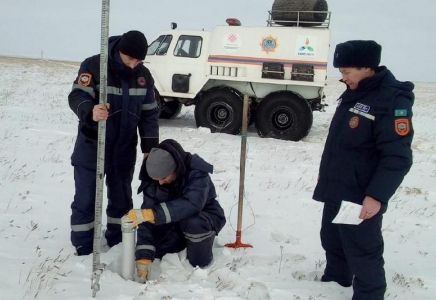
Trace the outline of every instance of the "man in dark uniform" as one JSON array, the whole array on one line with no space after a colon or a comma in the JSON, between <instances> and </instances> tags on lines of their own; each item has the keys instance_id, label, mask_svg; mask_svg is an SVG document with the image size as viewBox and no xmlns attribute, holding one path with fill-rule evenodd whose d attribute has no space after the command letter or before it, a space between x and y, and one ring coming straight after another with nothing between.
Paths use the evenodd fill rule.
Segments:
<instances>
[{"instance_id":1,"label":"man in dark uniform","mask_svg":"<svg viewBox=\"0 0 436 300\"><path fill-rule=\"evenodd\" d=\"M105 232L107 243L111 247L121 242L121 235L120 218L132 208L132 198L131 185L136 159L136 148L138 140L137 130L139 130L142 151L145 157L152 147L158 145L158 110L154 95L154 82L149 70L142 65L141 61L145 58L148 46L145 36L140 31L130 31L120 36L109 37L107 92L107 106L99 105L100 55L96 55L86 59L81 65L69 97L69 103L70 107L79 119L77 139L71 159L74 167L75 193L72 205L71 226L71 240L76 249L78 255L86 255L92 253L95 204L96 168L98 121L107 120L106 135L105 164L106 181L108 198L107 215L107 228Z\"/></svg>"},{"instance_id":2,"label":"man in dark uniform","mask_svg":"<svg viewBox=\"0 0 436 300\"><path fill-rule=\"evenodd\" d=\"M187 247L187 258L192 266L207 267L213 259L212 248L215 237L226 223L224 212L216 198L217 197L214 185L209 175L213 171L213 167L197 155L184 151L180 144L173 140L165 140L157 147L152 149L141 170L140 177L142 182L138 192L143 192L143 204L140 209L133 209L124 217L122 221L131 222L134 227L139 224L137 236L136 257L137 274L140 281L145 282L149 266L155 258L161 259L166 253L178 253Z\"/></svg>"},{"instance_id":3,"label":"man in dark uniform","mask_svg":"<svg viewBox=\"0 0 436 300\"><path fill-rule=\"evenodd\" d=\"M321 281L327 282L334 281L345 287L353 286L354 291L353 300L376 300L383 299L386 288L383 254L383 239L381 231L383 214L387 208L388 201L393 195L412 165L412 157L411 144L413 136L412 117L412 106L414 101L413 84L409 82L399 82L385 66L379 67L382 47L373 41L349 41L336 46L333 65L342 73L342 80L348 87L338 100L338 106L331 123L320 166L318 182L314 192L313 199L324 202L321 235L321 241L326 254L327 263ZM339 211L341 201L349 201L362 205L360 218L364 220L360 225L333 224L332 221Z\"/></svg>"}]
</instances>

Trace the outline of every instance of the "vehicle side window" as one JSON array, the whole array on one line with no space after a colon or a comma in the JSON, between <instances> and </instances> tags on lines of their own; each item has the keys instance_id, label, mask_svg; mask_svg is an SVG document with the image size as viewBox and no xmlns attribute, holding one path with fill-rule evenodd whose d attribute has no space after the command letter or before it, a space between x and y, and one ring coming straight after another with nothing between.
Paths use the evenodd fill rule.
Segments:
<instances>
[{"instance_id":1,"label":"vehicle side window","mask_svg":"<svg viewBox=\"0 0 436 300\"><path fill-rule=\"evenodd\" d=\"M181 35L178 40L176 46L174 50L174 55L180 57L198 58L199 57L201 53L202 43L202 37L198 36L195 36Z\"/></svg>"},{"instance_id":2,"label":"vehicle side window","mask_svg":"<svg viewBox=\"0 0 436 300\"><path fill-rule=\"evenodd\" d=\"M156 52L156 55L166 55L169 47L171 43L172 37L172 35L166 35L159 47L158 48Z\"/></svg>"},{"instance_id":3,"label":"vehicle side window","mask_svg":"<svg viewBox=\"0 0 436 300\"><path fill-rule=\"evenodd\" d=\"M156 40L152 42L148 48L147 53L147 55L154 55L156 51L161 44L165 37L164 35L160 35Z\"/></svg>"},{"instance_id":4,"label":"vehicle side window","mask_svg":"<svg viewBox=\"0 0 436 300\"><path fill-rule=\"evenodd\" d=\"M172 39L172 35L160 35L156 40L151 43L147 51L147 55L164 55L166 54Z\"/></svg>"}]
</instances>

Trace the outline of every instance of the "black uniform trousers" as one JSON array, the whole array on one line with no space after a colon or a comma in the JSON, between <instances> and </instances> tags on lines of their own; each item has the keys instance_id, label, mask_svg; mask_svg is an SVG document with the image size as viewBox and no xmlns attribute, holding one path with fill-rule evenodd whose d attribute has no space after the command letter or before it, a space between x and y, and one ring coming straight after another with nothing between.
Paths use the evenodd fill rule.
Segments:
<instances>
[{"instance_id":1,"label":"black uniform trousers","mask_svg":"<svg viewBox=\"0 0 436 300\"><path fill-rule=\"evenodd\" d=\"M323 276L321 280L326 282L330 281L334 281L346 287L353 285L353 300L378 300L383 299L386 288L383 253L384 249L384 244L381 230L384 207L378 214L358 225L333 224L332 221L339 211L340 203L330 202L325 202L324 207L322 220L321 237L321 242L323 247L326 252L326 267Z\"/></svg>"},{"instance_id":2,"label":"black uniform trousers","mask_svg":"<svg viewBox=\"0 0 436 300\"><path fill-rule=\"evenodd\" d=\"M186 248L187 248L187 258L191 265L195 267L197 266L202 267L206 266L213 260L212 246L216 235L215 226L210 222L213 222L213 217L206 212L200 212L199 214L179 221L179 222L154 226L153 231L153 237L156 249L155 257L160 259L166 254L179 252Z\"/></svg>"},{"instance_id":3,"label":"black uniform trousers","mask_svg":"<svg viewBox=\"0 0 436 300\"><path fill-rule=\"evenodd\" d=\"M95 198L96 184L96 171L82 166L74 165L75 192L74 200L71 206L72 210L71 221L71 242L76 248L79 254L88 254L92 252L94 233ZM121 217L133 208L131 184L133 178L134 166L126 170L112 168L106 174L106 180L108 203L106 213L108 218L107 223L107 228L105 234L108 244L111 247L121 242L122 238L121 227Z\"/></svg>"}]
</instances>

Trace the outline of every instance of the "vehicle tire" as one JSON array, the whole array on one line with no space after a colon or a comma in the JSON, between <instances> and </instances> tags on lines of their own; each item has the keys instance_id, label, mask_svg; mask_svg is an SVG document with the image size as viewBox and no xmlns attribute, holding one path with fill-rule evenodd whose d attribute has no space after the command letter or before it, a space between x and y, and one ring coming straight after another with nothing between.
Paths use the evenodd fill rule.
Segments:
<instances>
[{"instance_id":1,"label":"vehicle tire","mask_svg":"<svg viewBox=\"0 0 436 300\"><path fill-rule=\"evenodd\" d=\"M159 92L155 89L154 88L154 93L156 101L158 106L159 114L159 118L162 119L172 119L176 117L180 112L183 104L176 100L169 101L165 101L164 97L160 96Z\"/></svg>"},{"instance_id":2,"label":"vehicle tire","mask_svg":"<svg viewBox=\"0 0 436 300\"><path fill-rule=\"evenodd\" d=\"M198 127L207 127L213 132L219 132L233 134L237 134L240 132L242 121L242 115L243 103L241 97L236 93L228 89L216 89L207 93L196 103L195 112L195 118Z\"/></svg>"},{"instance_id":3,"label":"vehicle tire","mask_svg":"<svg viewBox=\"0 0 436 300\"><path fill-rule=\"evenodd\" d=\"M255 123L258 133L262 137L269 137L286 140L298 141L305 137L309 132L313 122L313 115L310 107L306 100L294 94L287 92L280 92L271 94L262 100L259 104L256 112Z\"/></svg>"},{"instance_id":4,"label":"vehicle tire","mask_svg":"<svg viewBox=\"0 0 436 300\"><path fill-rule=\"evenodd\" d=\"M271 16L273 20L276 20L276 24L287 26L296 26L296 22L298 21L298 14L292 11L318 11L323 12L328 11L328 5L326 0L275 0L272 6ZM318 23L300 23L300 26L306 27L310 27L319 25L326 20L327 14L325 13L299 13L299 21L304 22L320 22ZM277 22L279 21L293 21L291 22Z\"/></svg>"},{"instance_id":5,"label":"vehicle tire","mask_svg":"<svg viewBox=\"0 0 436 300\"><path fill-rule=\"evenodd\" d=\"M174 119L180 112L183 104L176 100L169 101L165 101L163 97L161 97L160 110L159 118L164 119Z\"/></svg>"}]
</instances>

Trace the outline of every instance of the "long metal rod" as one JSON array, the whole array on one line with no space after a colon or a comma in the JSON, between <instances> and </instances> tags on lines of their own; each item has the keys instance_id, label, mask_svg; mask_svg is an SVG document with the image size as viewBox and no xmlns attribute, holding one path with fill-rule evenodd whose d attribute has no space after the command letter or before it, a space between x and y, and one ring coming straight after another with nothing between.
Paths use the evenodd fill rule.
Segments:
<instances>
[{"instance_id":1,"label":"long metal rod","mask_svg":"<svg viewBox=\"0 0 436 300\"><path fill-rule=\"evenodd\" d=\"M238 217L237 222L236 241L233 243L229 243L225 244L226 247L235 248L243 248L252 247L252 245L241 242L242 234L242 225L243 207L245 179L246 150L247 137L248 117L249 101L249 97L246 93L243 98L243 113L242 117L241 138L241 145L240 168L239 196L238 203Z\"/></svg>"},{"instance_id":2,"label":"long metal rod","mask_svg":"<svg viewBox=\"0 0 436 300\"><path fill-rule=\"evenodd\" d=\"M247 133L248 103L248 96L249 95L245 94L243 100L243 114L242 118L241 139L241 145L240 168L240 175L239 190L238 213L237 228L237 232L241 232L242 228L243 203L245 176L246 152Z\"/></svg>"},{"instance_id":3,"label":"long metal rod","mask_svg":"<svg viewBox=\"0 0 436 300\"><path fill-rule=\"evenodd\" d=\"M100 288L99 280L104 268L100 261L100 247L102 224L102 207L103 197L104 177L105 153L106 121L98 121L98 140L97 153L96 176L95 212L94 225L93 258L93 270L91 282L92 296L94 299ZM100 83L99 104L107 105L107 82L108 50L109 26L109 18L110 0L102 0L101 27L101 38L100 61Z\"/></svg>"}]
</instances>

